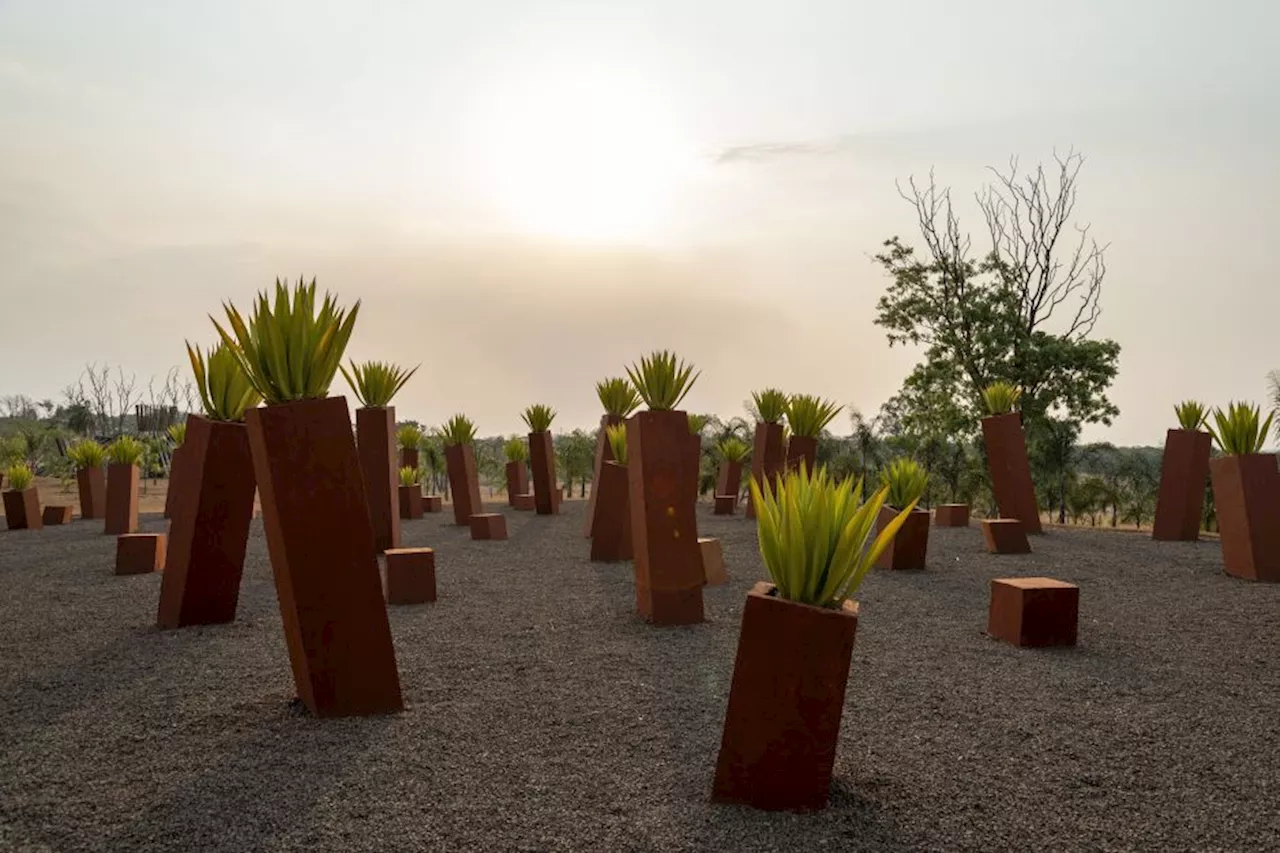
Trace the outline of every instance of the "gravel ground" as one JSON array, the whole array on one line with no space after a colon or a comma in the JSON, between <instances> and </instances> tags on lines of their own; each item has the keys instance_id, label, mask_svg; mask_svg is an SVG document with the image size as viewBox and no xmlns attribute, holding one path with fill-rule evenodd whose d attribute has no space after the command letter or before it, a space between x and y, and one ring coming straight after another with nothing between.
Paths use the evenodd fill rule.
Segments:
<instances>
[{"instance_id":1,"label":"gravel ground","mask_svg":"<svg viewBox=\"0 0 1280 853\"><path fill-rule=\"evenodd\" d=\"M708 622L691 628L655 629L634 617L629 566L590 564L579 532L584 503L570 502L558 519L508 512L511 541L474 543L439 515L406 524L406 544L437 547L439 603L390 611L407 712L387 718L316 721L296 707L261 528L255 527L236 624L161 633L153 627L160 577L113 577L113 541L94 523L0 535L0 850L437 850L446 851L851 850L1280 850L1280 587L1237 581L1221 574L1218 544L1157 544L1140 535L1061 530L1034 540L1030 557L989 557L977 529L932 531L928 572L875 574L866 582L831 807L817 815L768 814L708 803L744 593L763 574L750 521L701 516L702 533L721 537L732 581L706 592ZM1042 573L1082 585L1080 646L1073 650L1019 650L983 636L990 578Z\"/></svg>"}]
</instances>

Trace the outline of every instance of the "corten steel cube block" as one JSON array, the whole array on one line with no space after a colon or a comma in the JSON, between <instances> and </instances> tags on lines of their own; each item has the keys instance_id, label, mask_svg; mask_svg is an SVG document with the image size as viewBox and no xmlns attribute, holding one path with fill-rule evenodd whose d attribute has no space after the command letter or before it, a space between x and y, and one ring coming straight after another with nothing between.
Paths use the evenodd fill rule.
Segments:
<instances>
[{"instance_id":1,"label":"corten steel cube block","mask_svg":"<svg viewBox=\"0 0 1280 853\"><path fill-rule=\"evenodd\" d=\"M757 423L755 431L752 458L751 476L762 490L773 482L784 470L786 459L786 445L782 423ZM746 518L755 518L755 508L749 495L746 510Z\"/></svg>"},{"instance_id":2,"label":"corten steel cube block","mask_svg":"<svg viewBox=\"0 0 1280 853\"><path fill-rule=\"evenodd\" d=\"M1210 466L1225 572L1232 576L1255 581L1280 582L1280 477L1275 454L1253 454L1241 456L1224 456L1211 461Z\"/></svg>"},{"instance_id":3,"label":"corten steel cube block","mask_svg":"<svg viewBox=\"0 0 1280 853\"><path fill-rule=\"evenodd\" d=\"M1076 645L1079 598L1079 589L1076 585L1043 577L996 579L991 580L988 635L1024 647L1072 646Z\"/></svg>"},{"instance_id":4,"label":"corten steel cube block","mask_svg":"<svg viewBox=\"0 0 1280 853\"><path fill-rule=\"evenodd\" d=\"M914 570L926 568L927 549L930 526L930 517L928 511L917 509L912 511L876 562L876 567L897 570ZM877 519L877 534L898 516L899 511L891 507L882 506Z\"/></svg>"},{"instance_id":5,"label":"corten steel cube block","mask_svg":"<svg viewBox=\"0 0 1280 853\"><path fill-rule=\"evenodd\" d=\"M771 810L817 810L827 806L858 616L858 603L846 600L838 610L789 602L774 595L772 585L761 581L747 594L711 799Z\"/></svg>"},{"instance_id":6,"label":"corten steel cube block","mask_svg":"<svg viewBox=\"0 0 1280 853\"><path fill-rule=\"evenodd\" d=\"M965 527L969 526L970 510L969 504L945 504L935 507L935 527Z\"/></svg>"},{"instance_id":7,"label":"corten steel cube block","mask_svg":"<svg viewBox=\"0 0 1280 853\"><path fill-rule=\"evenodd\" d=\"M27 529L34 530L40 530L44 525L39 503L38 492L35 486L31 486L21 491L11 489L3 492L3 503L5 510L6 523L9 530Z\"/></svg>"},{"instance_id":8,"label":"corten steel cube block","mask_svg":"<svg viewBox=\"0 0 1280 853\"><path fill-rule=\"evenodd\" d=\"M423 495L423 509L425 513L441 513L443 508L443 496L435 494L433 495Z\"/></svg>"},{"instance_id":9,"label":"corten steel cube block","mask_svg":"<svg viewBox=\"0 0 1280 853\"><path fill-rule=\"evenodd\" d=\"M536 508L535 496L531 493L522 493L514 496L513 505L514 509L520 511L534 511Z\"/></svg>"},{"instance_id":10,"label":"corten steel cube block","mask_svg":"<svg viewBox=\"0 0 1280 853\"><path fill-rule=\"evenodd\" d=\"M421 519L423 515L423 497L420 484L402 485L398 487L399 516L403 520Z\"/></svg>"},{"instance_id":11,"label":"corten steel cube block","mask_svg":"<svg viewBox=\"0 0 1280 853\"><path fill-rule=\"evenodd\" d=\"M738 501L737 494L718 494L715 496L714 511L714 515L734 515Z\"/></svg>"},{"instance_id":12,"label":"corten steel cube block","mask_svg":"<svg viewBox=\"0 0 1280 853\"><path fill-rule=\"evenodd\" d=\"M362 476L374 537L374 548L379 552L399 546L401 537L398 492L398 455L396 451L396 439L395 408L389 406L384 408L360 408L356 410L357 445Z\"/></svg>"},{"instance_id":13,"label":"corten steel cube block","mask_svg":"<svg viewBox=\"0 0 1280 853\"><path fill-rule=\"evenodd\" d=\"M163 571L166 552L166 534L121 534L117 539L117 549L115 569L115 575L125 575L148 574Z\"/></svg>"},{"instance_id":14,"label":"corten steel cube block","mask_svg":"<svg viewBox=\"0 0 1280 853\"><path fill-rule=\"evenodd\" d=\"M342 396L255 407L246 413L251 453L285 636L298 697L314 715L324 717L394 713L404 708L360 464L347 403Z\"/></svg>"},{"instance_id":15,"label":"corten steel cube block","mask_svg":"<svg viewBox=\"0 0 1280 853\"><path fill-rule=\"evenodd\" d=\"M472 540L504 540L508 539L505 517L499 513L480 513L471 515L469 521Z\"/></svg>"},{"instance_id":16,"label":"corten steel cube block","mask_svg":"<svg viewBox=\"0 0 1280 853\"><path fill-rule=\"evenodd\" d=\"M690 437L686 412L674 411L640 411L627 420L629 496L637 607L641 616L657 625L680 625L698 623L704 620L702 595L703 573L697 538L696 507L692 488Z\"/></svg>"},{"instance_id":17,"label":"corten steel cube block","mask_svg":"<svg viewBox=\"0 0 1280 853\"><path fill-rule=\"evenodd\" d=\"M480 493L473 444L446 446L445 451L446 463L452 500L455 523L460 526L468 526L471 515L482 512L483 506Z\"/></svg>"},{"instance_id":18,"label":"corten steel cube block","mask_svg":"<svg viewBox=\"0 0 1280 853\"><path fill-rule=\"evenodd\" d=\"M71 506L57 506L51 505L43 508L42 515L42 521L45 526L55 526L69 524L72 519L73 511Z\"/></svg>"},{"instance_id":19,"label":"corten steel cube block","mask_svg":"<svg viewBox=\"0 0 1280 853\"><path fill-rule=\"evenodd\" d=\"M1206 482L1209 475L1212 436L1207 432L1171 428L1167 433L1162 459L1161 474L1152 534L1152 539L1166 541L1197 541L1200 531Z\"/></svg>"},{"instance_id":20,"label":"corten steel cube block","mask_svg":"<svg viewBox=\"0 0 1280 853\"><path fill-rule=\"evenodd\" d=\"M627 467L608 460L601 467L596 486L599 492L594 508L597 517L592 527L593 532L590 549L590 560L609 562L633 559L633 548L631 532L629 481Z\"/></svg>"},{"instance_id":21,"label":"corten steel cube block","mask_svg":"<svg viewBox=\"0 0 1280 853\"><path fill-rule=\"evenodd\" d=\"M601 467L605 462L614 460L612 448L607 439L606 426L622 424L622 420L619 416L605 414L601 418L597 436L593 472L592 488L588 498L588 505L583 525L583 534L585 538L589 538L593 535L592 528L594 521L594 505L597 497L596 492L596 486L600 481Z\"/></svg>"},{"instance_id":22,"label":"corten steel cube block","mask_svg":"<svg viewBox=\"0 0 1280 853\"><path fill-rule=\"evenodd\" d=\"M816 470L817 439L813 437L799 436L793 435L788 439L786 457L786 471L798 470L803 464L810 473Z\"/></svg>"},{"instance_id":23,"label":"corten steel cube block","mask_svg":"<svg viewBox=\"0 0 1280 853\"><path fill-rule=\"evenodd\" d=\"M389 605L412 605L437 601L434 553L432 548L399 548L386 551L386 577L385 588L386 600Z\"/></svg>"},{"instance_id":24,"label":"corten steel cube block","mask_svg":"<svg viewBox=\"0 0 1280 853\"><path fill-rule=\"evenodd\" d=\"M1022 520L1025 533L1040 534L1042 529L1035 489L1030 470L1020 412L985 417L981 421L988 458L992 491L1002 518L1014 518Z\"/></svg>"},{"instance_id":25,"label":"corten steel cube block","mask_svg":"<svg viewBox=\"0 0 1280 853\"><path fill-rule=\"evenodd\" d=\"M111 463L107 469L107 483L104 533L110 535L120 535L137 532L139 528L138 514L139 508L139 482L140 474L138 466L131 464Z\"/></svg>"},{"instance_id":26,"label":"corten steel cube block","mask_svg":"<svg viewBox=\"0 0 1280 853\"><path fill-rule=\"evenodd\" d=\"M235 620L247 543L253 516L256 484L247 428L243 424L214 421L196 414L188 417L182 476L176 480L172 519L169 530L165 571L161 586L156 625L164 630L196 625L223 624Z\"/></svg>"},{"instance_id":27,"label":"corten steel cube block","mask_svg":"<svg viewBox=\"0 0 1280 853\"><path fill-rule=\"evenodd\" d=\"M516 496L530 493L529 486L528 469L525 461L512 461L505 464L506 482L509 506L515 507Z\"/></svg>"},{"instance_id":28,"label":"corten steel cube block","mask_svg":"<svg viewBox=\"0 0 1280 853\"><path fill-rule=\"evenodd\" d=\"M106 478L104 468L94 468L78 469L76 475L82 519L101 519L105 518L106 496Z\"/></svg>"},{"instance_id":29,"label":"corten steel cube block","mask_svg":"<svg viewBox=\"0 0 1280 853\"><path fill-rule=\"evenodd\" d=\"M536 513L540 515L559 514L561 499L568 494L557 485L553 436L548 430L538 433L529 433L528 438L530 453L530 466L532 473L533 492L535 497Z\"/></svg>"},{"instance_id":30,"label":"corten steel cube block","mask_svg":"<svg viewBox=\"0 0 1280 853\"><path fill-rule=\"evenodd\" d=\"M1030 543L1019 519L984 519L980 522L986 547L991 554L1022 554L1031 552Z\"/></svg>"},{"instance_id":31,"label":"corten steel cube block","mask_svg":"<svg viewBox=\"0 0 1280 853\"><path fill-rule=\"evenodd\" d=\"M698 542L702 561L705 585L716 586L726 583L728 579L720 541L716 538L706 537L699 537Z\"/></svg>"}]
</instances>

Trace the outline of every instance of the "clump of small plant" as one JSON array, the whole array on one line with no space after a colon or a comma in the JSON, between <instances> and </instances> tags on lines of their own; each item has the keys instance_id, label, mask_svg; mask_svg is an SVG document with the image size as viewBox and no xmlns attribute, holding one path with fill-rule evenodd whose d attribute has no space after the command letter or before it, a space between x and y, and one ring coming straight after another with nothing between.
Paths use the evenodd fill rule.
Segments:
<instances>
[{"instance_id":1,"label":"clump of small plant","mask_svg":"<svg viewBox=\"0 0 1280 853\"><path fill-rule=\"evenodd\" d=\"M258 405L263 399L246 374L241 361L227 343L220 343L206 355L188 343L187 351L205 414L210 419L223 422L242 422L247 410Z\"/></svg>"},{"instance_id":2,"label":"clump of small plant","mask_svg":"<svg viewBox=\"0 0 1280 853\"><path fill-rule=\"evenodd\" d=\"M773 388L766 389L752 393L752 398L756 411L762 423L780 423L787 413L789 402L787 395L779 389Z\"/></svg>"},{"instance_id":3,"label":"clump of small plant","mask_svg":"<svg viewBox=\"0 0 1280 853\"><path fill-rule=\"evenodd\" d=\"M822 431L839 413L844 408L831 401L812 395L798 394L792 396L788 401L786 410L787 422L792 433L798 437L815 438L821 435Z\"/></svg>"},{"instance_id":4,"label":"clump of small plant","mask_svg":"<svg viewBox=\"0 0 1280 853\"><path fill-rule=\"evenodd\" d=\"M34 479L34 475L30 468L24 463L18 463L11 466L6 470L5 474L11 490L20 492L24 491L30 487Z\"/></svg>"},{"instance_id":5,"label":"clump of small plant","mask_svg":"<svg viewBox=\"0 0 1280 853\"><path fill-rule=\"evenodd\" d=\"M503 449L505 457L508 462L523 462L527 460L529 456L529 448L526 440L518 437L513 437L504 443Z\"/></svg>"},{"instance_id":6,"label":"clump of small plant","mask_svg":"<svg viewBox=\"0 0 1280 853\"><path fill-rule=\"evenodd\" d=\"M888 491L882 488L863 503L861 479L856 484L848 478L836 483L823 468L811 473L805 465L782 476L772 488L762 489L753 478L749 483L758 520L758 539L762 557L780 598L823 608L837 608L854 594L872 566L896 534L915 505L908 505L874 537L876 521Z\"/></svg>"},{"instance_id":7,"label":"clump of small plant","mask_svg":"<svg viewBox=\"0 0 1280 853\"><path fill-rule=\"evenodd\" d=\"M711 416L707 414L688 414L687 418L690 433L694 435L701 435L710 421Z\"/></svg>"},{"instance_id":8,"label":"clump of small plant","mask_svg":"<svg viewBox=\"0 0 1280 853\"><path fill-rule=\"evenodd\" d=\"M881 486L887 490L886 503L892 507L902 507L918 502L928 486L928 475L924 468L912 458L900 457L891 461L881 473Z\"/></svg>"},{"instance_id":9,"label":"clump of small plant","mask_svg":"<svg viewBox=\"0 0 1280 853\"><path fill-rule=\"evenodd\" d=\"M180 447L185 441L187 429L186 423L178 423L168 426L167 433L175 448Z\"/></svg>"},{"instance_id":10,"label":"clump of small plant","mask_svg":"<svg viewBox=\"0 0 1280 853\"><path fill-rule=\"evenodd\" d=\"M391 401L417 370L418 366L407 370L391 362L369 361L360 363L350 360L350 371L340 365L339 368L363 407L368 408L385 408L390 405Z\"/></svg>"},{"instance_id":11,"label":"clump of small plant","mask_svg":"<svg viewBox=\"0 0 1280 853\"><path fill-rule=\"evenodd\" d=\"M68 457L77 470L100 468L107 462L107 451L101 444L91 439L84 439L71 445L66 452Z\"/></svg>"},{"instance_id":12,"label":"clump of small plant","mask_svg":"<svg viewBox=\"0 0 1280 853\"><path fill-rule=\"evenodd\" d=\"M985 388L982 394L985 406L990 415L1000 415L1010 413L1018 403L1022 393L1021 389L1007 382L997 382Z\"/></svg>"},{"instance_id":13,"label":"clump of small plant","mask_svg":"<svg viewBox=\"0 0 1280 853\"><path fill-rule=\"evenodd\" d=\"M349 341L360 306L358 299L349 312L339 307L334 297L327 292L317 310L315 278L307 285L300 279L292 291L277 278L273 303L268 292L261 292L255 300L254 309L247 323L233 304L224 303L230 333L214 320L215 327L240 364L251 384L269 405L326 397Z\"/></svg>"},{"instance_id":14,"label":"clump of small plant","mask_svg":"<svg viewBox=\"0 0 1280 853\"><path fill-rule=\"evenodd\" d=\"M528 407L521 415L531 433L539 433L546 432L550 427L556 415L556 411L549 406L542 404L535 404Z\"/></svg>"},{"instance_id":15,"label":"clump of small plant","mask_svg":"<svg viewBox=\"0 0 1280 853\"><path fill-rule=\"evenodd\" d=\"M625 425L606 425L605 430L614 461L621 465L627 465L627 434Z\"/></svg>"},{"instance_id":16,"label":"clump of small plant","mask_svg":"<svg viewBox=\"0 0 1280 853\"><path fill-rule=\"evenodd\" d=\"M1215 425L1208 429L1225 455L1238 456L1255 454L1261 451L1272 423L1274 413L1268 415L1265 421L1260 422L1260 410L1259 406L1243 403L1231 402L1225 412L1220 408L1215 409L1213 414Z\"/></svg>"},{"instance_id":17,"label":"clump of small plant","mask_svg":"<svg viewBox=\"0 0 1280 853\"><path fill-rule=\"evenodd\" d=\"M1181 429L1191 431L1199 431L1205 424L1209 415L1207 407L1198 401L1188 400L1175 405L1175 412Z\"/></svg>"},{"instance_id":18,"label":"clump of small plant","mask_svg":"<svg viewBox=\"0 0 1280 853\"><path fill-rule=\"evenodd\" d=\"M695 372L692 365L688 365L671 352L662 350L641 358L640 363L627 368L628 375L638 394L651 411L673 411L685 397L700 374Z\"/></svg>"},{"instance_id":19,"label":"clump of small plant","mask_svg":"<svg viewBox=\"0 0 1280 853\"><path fill-rule=\"evenodd\" d=\"M143 457L146 449L143 444L131 436L126 435L118 438L108 446L106 452L109 461L114 464L137 465Z\"/></svg>"},{"instance_id":20,"label":"clump of small plant","mask_svg":"<svg viewBox=\"0 0 1280 853\"><path fill-rule=\"evenodd\" d=\"M440 437L445 446L452 446L472 444L476 435L475 423L463 414L456 414L447 421L439 430Z\"/></svg>"},{"instance_id":21,"label":"clump of small plant","mask_svg":"<svg viewBox=\"0 0 1280 853\"><path fill-rule=\"evenodd\" d=\"M603 379L595 384L598 396L606 414L622 418L630 416L641 404L641 400L635 388L628 379L619 377Z\"/></svg>"},{"instance_id":22,"label":"clump of small plant","mask_svg":"<svg viewBox=\"0 0 1280 853\"><path fill-rule=\"evenodd\" d=\"M420 480L420 473L418 469L411 466L405 466L400 468L398 473L400 485L405 486L415 486Z\"/></svg>"},{"instance_id":23,"label":"clump of small plant","mask_svg":"<svg viewBox=\"0 0 1280 853\"><path fill-rule=\"evenodd\" d=\"M416 424L410 423L400 426L396 431L396 437L398 445L402 448L413 449L418 448L422 441L424 436L422 429Z\"/></svg>"},{"instance_id":24,"label":"clump of small plant","mask_svg":"<svg viewBox=\"0 0 1280 853\"><path fill-rule=\"evenodd\" d=\"M734 435L721 440L717 446L717 451L724 460L731 463L739 463L745 461L751 452L751 446Z\"/></svg>"}]
</instances>

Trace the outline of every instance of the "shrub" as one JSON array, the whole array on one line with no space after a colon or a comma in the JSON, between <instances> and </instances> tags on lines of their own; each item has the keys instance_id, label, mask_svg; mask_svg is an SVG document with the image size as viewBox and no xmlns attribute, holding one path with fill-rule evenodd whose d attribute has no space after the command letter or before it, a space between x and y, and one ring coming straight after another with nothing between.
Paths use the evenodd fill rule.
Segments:
<instances>
[{"instance_id":1,"label":"shrub","mask_svg":"<svg viewBox=\"0 0 1280 853\"><path fill-rule=\"evenodd\" d=\"M627 465L627 434L625 425L607 425L605 429L607 438L615 461L622 465Z\"/></svg>"},{"instance_id":2,"label":"shrub","mask_svg":"<svg viewBox=\"0 0 1280 853\"><path fill-rule=\"evenodd\" d=\"M1011 412L1019 401L1022 393L1021 389L1006 382L997 382L984 389L982 396L989 415L999 415Z\"/></svg>"},{"instance_id":3,"label":"shrub","mask_svg":"<svg viewBox=\"0 0 1280 853\"><path fill-rule=\"evenodd\" d=\"M1199 431L1204 425L1208 418L1208 411L1205 405L1197 401L1188 400L1175 405L1175 412L1182 430Z\"/></svg>"},{"instance_id":4,"label":"shrub","mask_svg":"<svg viewBox=\"0 0 1280 853\"><path fill-rule=\"evenodd\" d=\"M67 456L77 469L87 469L100 468L105 464L107 457L106 449L96 441L89 439L85 439L72 444L67 451Z\"/></svg>"},{"instance_id":5,"label":"shrub","mask_svg":"<svg viewBox=\"0 0 1280 853\"><path fill-rule=\"evenodd\" d=\"M419 470L411 466L399 467L399 481L401 486L412 486L417 484L420 479L420 474Z\"/></svg>"},{"instance_id":6,"label":"shrub","mask_svg":"<svg viewBox=\"0 0 1280 853\"><path fill-rule=\"evenodd\" d=\"M529 449L526 439L517 437L513 437L504 443L503 449L505 457L508 462L523 462L527 460L529 456Z\"/></svg>"},{"instance_id":7,"label":"shrub","mask_svg":"<svg viewBox=\"0 0 1280 853\"><path fill-rule=\"evenodd\" d=\"M530 405L521 415L531 433L540 433L548 430L556 415L555 409L543 404Z\"/></svg>"},{"instance_id":8,"label":"shrub","mask_svg":"<svg viewBox=\"0 0 1280 853\"><path fill-rule=\"evenodd\" d=\"M29 467L24 463L18 463L9 467L6 472L6 476L10 489L14 491L23 491L30 487L34 479L34 475Z\"/></svg>"},{"instance_id":9,"label":"shrub","mask_svg":"<svg viewBox=\"0 0 1280 853\"><path fill-rule=\"evenodd\" d=\"M891 461L881 474L881 486L887 490L886 504L893 507L902 507L918 502L928 486L928 475L923 467L912 458L900 457Z\"/></svg>"},{"instance_id":10,"label":"shrub","mask_svg":"<svg viewBox=\"0 0 1280 853\"><path fill-rule=\"evenodd\" d=\"M109 461L114 464L138 465L144 454L146 446L131 436L126 435L118 438L107 447L106 452Z\"/></svg>"},{"instance_id":11,"label":"shrub","mask_svg":"<svg viewBox=\"0 0 1280 853\"><path fill-rule=\"evenodd\" d=\"M887 492L883 488L863 503L861 483L846 479L836 483L823 468L811 474L804 465L779 479L773 488L761 490L754 478L749 483L758 519L758 540L763 560L781 599L827 608L836 608L855 593L867 573L904 522L915 503L908 505L873 539L877 518Z\"/></svg>"},{"instance_id":12,"label":"shrub","mask_svg":"<svg viewBox=\"0 0 1280 853\"><path fill-rule=\"evenodd\" d=\"M787 395L779 389L768 388L751 394L758 415L763 423L780 423L787 412L789 401Z\"/></svg>"},{"instance_id":13,"label":"shrub","mask_svg":"<svg viewBox=\"0 0 1280 853\"><path fill-rule=\"evenodd\" d=\"M654 352L642 358L639 365L627 368L628 375L638 394L650 410L661 411L674 410L685 397L700 374L695 373L692 365L687 365L673 353L664 350Z\"/></svg>"},{"instance_id":14,"label":"shrub","mask_svg":"<svg viewBox=\"0 0 1280 853\"><path fill-rule=\"evenodd\" d=\"M598 396L606 414L624 418L628 417L639 407L641 400L635 388L627 378L607 378L595 384Z\"/></svg>"},{"instance_id":15,"label":"shrub","mask_svg":"<svg viewBox=\"0 0 1280 853\"><path fill-rule=\"evenodd\" d=\"M247 324L233 304L225 303L224 308L231 333L214 323L225 344L231 349L251 384L269 405L299 400L325 398L339 368L360 307L358 300L349 312L338 307L333 295L326 293L318 312L315 304L316 280L306 285L301 279L292 291L277 278L274 305L265 291L256 298L254 311Z\"/></svg>"},{"instance_id":16,"label":"shrub","mask_svg":"<svg viewBox=\"0 0 1280 853\"><path fill-rule=\"evenodd\" d=\"M462 414L456 414L445 423L438 431L445 446L472 444L476 435L476 426L469 418Z\"/></svg>"},{"instance_id":17,"label":"shrub","mask_svg":"<svg viewBox=\"0 0 1280 853\"><path fill-rule=\"evenodd\" d=\"M418 448L422 441L424 435L422 429L416 424L408 423L399 427L396 432L396 437L398 445L403 448L413 449Z\"/></svg>"},{"instance_id":18,"label":"shrub","mask_svg":"<svg viewBox=\"0 0 1280 853\"><path fill-rule=\"evenodd\" d=\"M211 419L224 422L243 422L245 412L259 404L263 399L245 373L240 360L229 346L223 343L210 350L207 357L188 343L187 349L205 415Z\"/></svg>"},{"instance_id":19,"label":"shrub","mask_svg":"<svg viewBox=\"0 0 1280 853\"><path fill-rule=\"evenodd\" d=\"M1260 410L1258 406L1243 403L1231 402L1225 414L1221 408L1214 409L1214 418L1216 426L1209 429L1214 439L1225 454L1235 456L1255 454L1261 451L1272 423L1274 413L1268 415L1265 421L1260 424Z\"/></svg>"},{"instance_id":20,"label":"shrub","mask_svg":"<svg viewBox=\"0 0 1280 853\"><path fill-rule=\"evenodd\" d=\"M386 408L398 392L417 370L417 366L407 371L391 362L368 361L356 364L353 359L350 363L350 372L340 364L339 368L364 408Z\"/></svg>"},{"instance_id":21,"label":"shrub","mask_svg":"<svg viewBox=\"0 0 1280 853\"><path fill-rule=\"evenodd\" d=\"M176 448L180 446L185 442L187 427L185 422L170 425L167 430L167 433Z\"/></svg>"},{"instance_id":22,"label":"shrub","mask_svg":"<svg viewBox=\"0 0 1280 853\"><path fill-rule=\"evenodd\" d=\"M788 425L793 435L809 438L817 438L827 426L843 408L831 401L811 395L798 394L791 397L788 401L786 411Z\"/></svg>"},{"instance_id":23,"label":"shrub","mask_svg":"<svg viewBox=\"0 0 1280 853\"><path fill-rule=\"evenodd\" d=\"M719 443L716 448L722 458L729 462L743 462L751 454L751 446L735 436L730 436Z\"/></svg>"}]
</instances>

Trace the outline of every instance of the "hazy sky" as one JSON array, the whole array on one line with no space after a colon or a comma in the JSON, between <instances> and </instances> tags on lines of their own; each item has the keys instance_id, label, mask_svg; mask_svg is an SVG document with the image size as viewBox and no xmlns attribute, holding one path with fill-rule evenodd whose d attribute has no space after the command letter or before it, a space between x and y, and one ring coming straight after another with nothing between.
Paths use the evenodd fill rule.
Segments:
<instances>
[{"instance_id":1,"label":"hazy sky","mask_svg":"<svg viewBox=\"0 0 1280 853\"><path fill-rule=\"evenodd\" d=\"M990 166L1016 154L1029 164L1072 146L1088 155L1077 213L1111 249L1099 333L1122 342L1116 426L1087 434L1121 443L1160 443L1177 399L1263 399L1265 371L1280 366L1276 337L1280 284L1269 255L1280 230L1280 4L1272 0L969 0L732 0L597 2L240 2L0 0L0 392L54 397L90 361L108 361L146 378L183 360L183 340L212 341L207 315L226 297L243 306L276 276L305 274L363 306L350 354L423 365L398 402L399 415L436 424L457 410L471 414L484 434L516 430L525 404L547 401L562 412L558 426L591 425L599 412L591 384L653 347L673 347L704 370L687 407L733 416L750 390L768 384L830 396L873 415L915 361L915 352L887 346L872 309L886 282L869 257L894 232L914 240L912 212L897 196L893 180L933 169L967 199ZM979 242L982 221L964 210Z\"/></svg>"}]
</instances>

